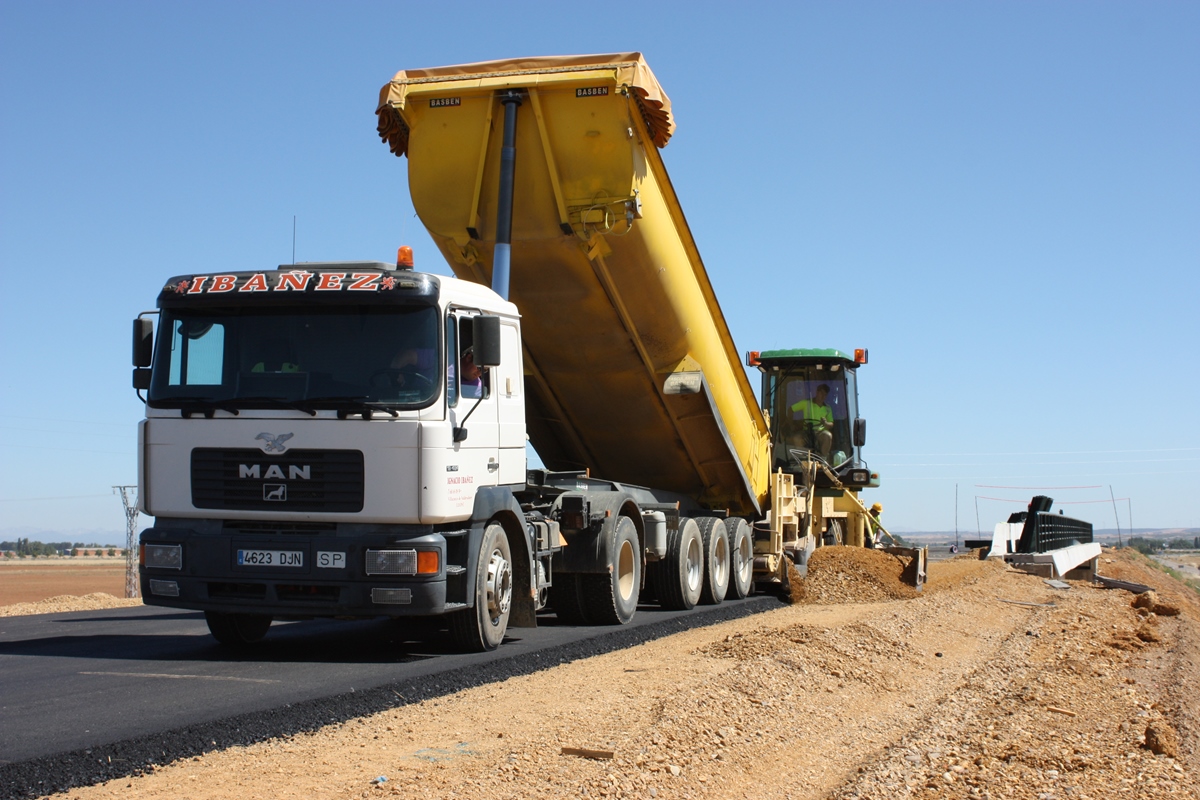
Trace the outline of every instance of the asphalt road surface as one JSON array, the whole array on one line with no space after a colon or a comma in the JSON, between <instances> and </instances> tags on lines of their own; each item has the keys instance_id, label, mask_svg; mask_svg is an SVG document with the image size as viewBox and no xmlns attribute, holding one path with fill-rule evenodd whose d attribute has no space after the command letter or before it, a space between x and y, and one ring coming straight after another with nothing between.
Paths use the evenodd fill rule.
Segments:
<instances>
[{"instance_id":1,"label":"asphalt road surface","mask_svg":"<svg viewBox=\"0 0 1200 800\"><path fill-rule=\"evenodd\" d=\"M38 789L63 788L134 771L144 765L303 730L581 658L626 647L681 630L777 607L778 599L760 596L684 612L662 611L653 606L641 607L630 625L615 627L559 626L553 616L540 618L538 629L509 628L509 636L496 652L466 655L453 652L447 636L433 627L420 630L389 620L276 622L265 640L248 652L230 652L211 639L201 613L148 607L0 618L0 796L24 796L39 775L47 779Z\"/></svg>"}]
</instances>

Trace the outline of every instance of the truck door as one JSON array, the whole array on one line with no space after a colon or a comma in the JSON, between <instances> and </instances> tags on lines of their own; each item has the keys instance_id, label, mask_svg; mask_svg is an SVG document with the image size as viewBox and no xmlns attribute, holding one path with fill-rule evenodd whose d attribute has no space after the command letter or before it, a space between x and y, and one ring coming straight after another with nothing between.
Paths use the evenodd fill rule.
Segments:
<instances>
[{"instance_id":1,"label":"truck door","mask_svg":"<svg viewBox=\"0 0 1200 800\"><path fill-rule=\"evenodd\" d=\"M515 321L506 320L502 321L501 332L502 364L492 370L493 390L497 400L499 431L500 484L520 484L526 481L526 448L525 399L523 395L523 365L520 344L520 333Z\"/></svg>"},{"instance_id":2,"label":"truck door","mask_svg":"<svg viewBox=\"0 0 1200 800\"><path fill-rule=\"evenodd\" d=\"M449 417L452 425L465 427L466 438L456 444L459 487L473 496L473 490L483 486L494 486L499 483L500 457L496 381L494 370L481 370L473 364L472 330L471 319L477 312L458 310L452 316L453 324L447 326L447 358L450 368L447 372L447 396Z\"/></svg>"}]
</instances>

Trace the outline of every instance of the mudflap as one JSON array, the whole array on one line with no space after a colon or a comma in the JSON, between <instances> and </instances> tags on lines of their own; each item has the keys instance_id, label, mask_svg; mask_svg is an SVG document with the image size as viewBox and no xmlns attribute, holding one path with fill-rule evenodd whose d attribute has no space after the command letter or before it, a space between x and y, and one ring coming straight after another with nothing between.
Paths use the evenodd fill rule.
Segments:
<instances>
[{"instance_id":1,"label":"mudflap","mask_svg":"<svg viewBox=\"0 0 1200 800\"><path fill-rule=\"evenodd\" d=\"M882 548L886 552L908 558L909 561L901 576L903 582L913 587L918 591L922 591L927 577L927 547L917 548L910 548L894 546Z\"/></svg>"}]
</instances>

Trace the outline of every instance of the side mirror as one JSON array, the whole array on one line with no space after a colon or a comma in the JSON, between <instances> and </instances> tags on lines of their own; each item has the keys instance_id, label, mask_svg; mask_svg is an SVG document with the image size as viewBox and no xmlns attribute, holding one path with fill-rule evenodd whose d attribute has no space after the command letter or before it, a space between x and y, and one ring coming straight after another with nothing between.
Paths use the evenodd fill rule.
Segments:
<instances>
[{"instance_id":1,"label":"side mirror","mask_svg":"<svg viewBox=\"0 0 1200 800\"><path fill-rule=\"evenodd\" d=\"M140 368L150 367L152 362L153 338L153 320L140 317L134 320L133 329L133 338L132 361L133 366Z\"/></svg>"},{"instance_id":2,"label":"side mirror","mask_svg":"<svg viewBox=\"0 0 1200 800\"><path fill-rule=\"evenodd\" d=\"M866 420L863 418L855 418L854 423L853 437L855 446L860 447L865 446L866 440Z\"/></svg>"},{"instance_id":3,"label":"side mirror","mask_svg":"<svg viewBox=\"0 0 1200 800\"><path fill-rule=\"evenodd\" d=\"M472 318L473 333L472 344L475 364L484 368L497 366L501 364L501 348L500 317L492 315L479 315Z\"/></svg>"},{"instance_id":4,"label":"side mirror","mask_svg":"<svg viewBox=\"0 0 1200 800\"><path fill-rule=\"evenodd\" d=\"M137 390L148 390L151 384L152 370L148 368L134 368L132 376L132 381L133 387Z\"/></svg>"}]
</instances>

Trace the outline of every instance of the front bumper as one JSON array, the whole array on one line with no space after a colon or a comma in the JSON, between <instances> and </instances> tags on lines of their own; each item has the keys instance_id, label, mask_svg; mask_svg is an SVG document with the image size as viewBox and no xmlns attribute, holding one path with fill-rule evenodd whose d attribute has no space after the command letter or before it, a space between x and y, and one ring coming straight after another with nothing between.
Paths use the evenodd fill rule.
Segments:
<instances>
[{"instance_id":1,"label":"front bumper","mask_svg":"<svg viewBox=\"0 0 1200 800\"><path fill-rule=\"evenodd\" d=\"M255 535L233 532L210 533L172 527L147 529L139 537L144 548L159 545L182 547L179 569L139 566L139 583L143 601L149 605L222 612L264 614L279 618L417 616L442 614L461 604L447 604L446 540L439 532L405 537L377 534L339 535ZM439 572L422 575L366 574L367 551L391 549L437 550ZM300 553L299 566L264 566L238 563L238 551L262 551Z\"/></svg>"}]
</instances>

